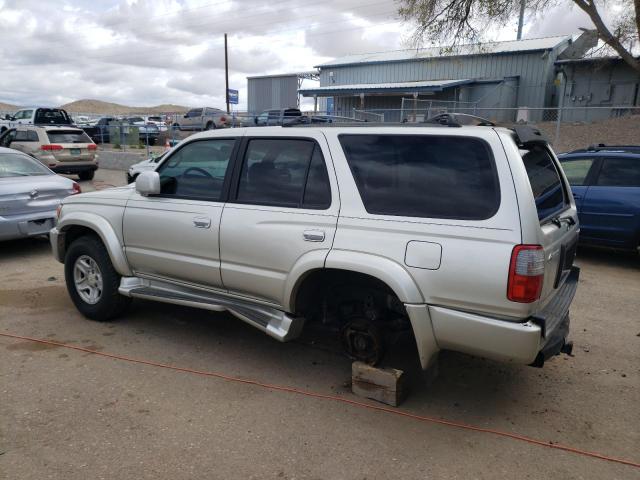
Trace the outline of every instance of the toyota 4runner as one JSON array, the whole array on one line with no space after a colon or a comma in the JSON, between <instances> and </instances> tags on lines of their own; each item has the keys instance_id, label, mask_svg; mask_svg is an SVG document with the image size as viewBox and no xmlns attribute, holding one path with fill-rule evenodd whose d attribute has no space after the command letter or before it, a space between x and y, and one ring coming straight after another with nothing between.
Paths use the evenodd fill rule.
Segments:
<instances>
[{"instance_id":1,"label":"toyota 4runner","mask_svg":"<svg viewBox=\"0 0 640 480\"><path fill-rule=\"evenodd\" d=\"M282 342L298 337L306 321L335 325L350 357L376 364L390 341L400 331L413 333L422 367L428 368L442 348L498 360L541 366L550 356L570 351L568 311L577 286L579 270L573 266L578 230L576 207L568 183L551 148L540 133L530 127L459 126L453 125L398 126L337 124L332 126L242 128L205 132L190 137L165 156L156 171L141 172L134 185L67 197L59 211L58 222L50 236L54 256L64 264L68 292L79 311L88 318L104 322L122 314L132 297L219 311L225 310Z\"/></svg>"}]
</instances>

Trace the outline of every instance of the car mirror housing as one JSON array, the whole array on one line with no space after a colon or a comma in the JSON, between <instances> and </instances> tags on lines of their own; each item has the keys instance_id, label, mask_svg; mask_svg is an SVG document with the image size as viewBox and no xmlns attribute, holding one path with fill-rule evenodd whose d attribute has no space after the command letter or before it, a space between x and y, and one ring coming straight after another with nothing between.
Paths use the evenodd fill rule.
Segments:
<instances>
[{"instance_id":1,"label":"car mirror housing","mask_svg":"<svg viewBox=\"0 0 640 480\"><path fill-rule=\"evenodd\" d=\"M140 173L136 179L135 186L136 191L141 195L146 196L157 194L161 193L160 178L158 173L154 171L146 171Z\"/></svg>"}]
</instances>

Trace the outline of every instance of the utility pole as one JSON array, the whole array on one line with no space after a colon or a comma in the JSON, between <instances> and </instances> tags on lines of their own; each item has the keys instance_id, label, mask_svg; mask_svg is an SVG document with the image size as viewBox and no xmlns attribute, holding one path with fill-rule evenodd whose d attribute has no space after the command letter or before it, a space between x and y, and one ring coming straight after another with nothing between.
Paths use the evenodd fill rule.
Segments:
<instances>
[{"instance_id":1,"label":"utility pole","mask_svg":"<svg viewBox=\"0 0 640 480\"><path fill-rule=\"evenodd\" d=\"M524 20L524 16L526 4L526 0L520 0L520 7L519 18L517 36L517 40L521 40L522 36L522 32Z\"/></svg>"},{"instance_id":2,"label":"utility pole","mask_svg":"<svg viewBox=\"0 0 640 480\"><path fill-rule=\"evenodd\" d=\"M224 45L225 67L225 88L226 110L227 114L231 113L230 112L229 91L228 63L227 39L227 35L225 32L224 37Z\"/></svg>"}]
</instances>

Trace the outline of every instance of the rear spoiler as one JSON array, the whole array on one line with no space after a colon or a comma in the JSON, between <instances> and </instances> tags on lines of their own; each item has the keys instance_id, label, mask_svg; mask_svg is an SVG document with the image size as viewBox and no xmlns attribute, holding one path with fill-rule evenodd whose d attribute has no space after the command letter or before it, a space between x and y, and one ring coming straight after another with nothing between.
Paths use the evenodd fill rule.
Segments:
<instances>
[{"instance_id":1,"label":"rear spoiler","mask_svg":"<svg viewBox=\"0 0 640 480\"><path fill-rule=\"evenodd\" d=\"M514 132L516 143L520 146L524 146L536 144L550 144L551 142L544 132L543 132L536 127L531 125L517 125L504 126L508 129Z\"/></svg>"}]
</instances>

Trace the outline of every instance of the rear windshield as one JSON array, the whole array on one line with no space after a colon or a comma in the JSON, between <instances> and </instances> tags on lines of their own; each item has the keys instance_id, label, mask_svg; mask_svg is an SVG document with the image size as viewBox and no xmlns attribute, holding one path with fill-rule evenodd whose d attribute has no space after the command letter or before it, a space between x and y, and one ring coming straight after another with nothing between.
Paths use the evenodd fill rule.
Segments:
<instances>
[{"instance_id":1,"label":"rear windshield","mask_svg":"<svg viewBox=\"0 0 640 480\"><path fill-rule=\"evenodd\" d=\"M565 191L561 181L557 166L547 148L541 145L535 145L530 148L520 150L521 155L529 178L534 197L539 219L543 220L550 217L564 209L568 204Z\"/></svg>"},{"instance_id":2,"label":"rear windshield","mask_svg":"<svg viewBox=\"0 0 640 480\"><path fill-rule=\"evenodd\" d=\"M93 142L84 131L60 131L47 131L47 135L49 139L50 143L80 143L84 144Z\"/></svg>"},{"instance_id":3,"label":"rear windshield","mask_svg":"<svg viewBox=\"0 0 640 480\"><path fill-rule=\"evenodd\" d=\"M34 121L35 124L66 125L71 125L74 123L72 121L65 111L60 109L52 109L40 108L36 110Z\"/></svg>"},{"instance_id":4,"label":"rear windshield","mask_svg":"<svg viewBox=\"0 0 640 480\"><path fill-rule=\"evenodd\" d=\"M354 177L366 210L373 214L417 217L480 220L489 218L495 214L500 204L500 190L494 162L488 145L478 138L425 135L379 135L359 134L355 135L340 135L339 139Z\"/></svg>"},{"instance_id":5,"label":"rear windshield","mask_svg":"<svg viewBox=\"0 0 640 480\"><path fill-rule=\"evenodd\" d=\"M0 178L15 177L41 175L49 175L53 173L40 163L27 156L16 153L0 153Z\"/></svg>"}]
</instances>

